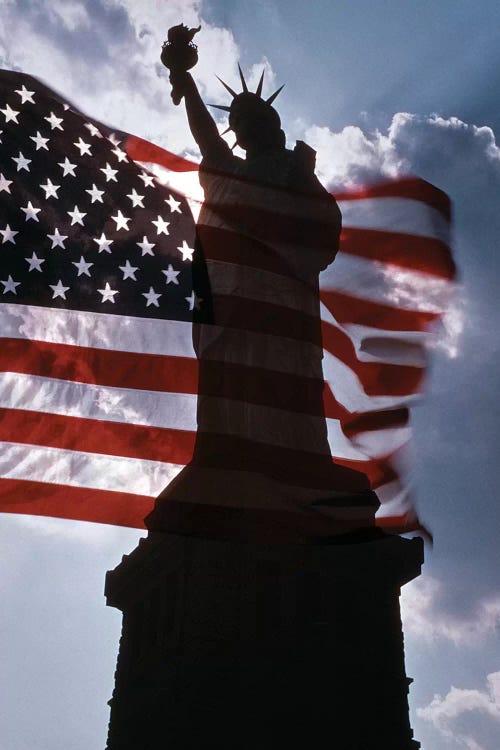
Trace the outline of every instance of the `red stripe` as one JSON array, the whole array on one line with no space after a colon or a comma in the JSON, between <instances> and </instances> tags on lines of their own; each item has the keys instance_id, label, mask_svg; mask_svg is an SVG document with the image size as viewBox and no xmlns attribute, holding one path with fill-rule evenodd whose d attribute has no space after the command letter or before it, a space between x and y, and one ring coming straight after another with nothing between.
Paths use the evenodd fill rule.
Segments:
<instances>
[{"instance_id":1,"label":"red stripe","mask_svg":"<svg viewBox=\"0 0 500 750\"><path fill-rule=\"evenodd\" d=\"M48 377L85 383L165 392L196 393L198 385L198 361L193 358L178 357L82 347L33 340L4 338L0 352L0 371L27 373Z\"/></svg>"},{"instance_id":2,"label":"red stripe","mask_svg":"<svg viewBox=\"0 0 500 750\"><path fill-rule=\"evenodd\" d=\"M262 237L263 232L270 251L273 252L273 245L277 242L282 245L286 243L298 248L307 248L311 257L308 257L308 272L312 273L315 259L321 260L326 251L329 255L322 266L326 266L332 260L337 248L337 240L340 227L340 214L332 197L327 194L325 196L320 194L316 198L318 209L316 218L314 214L314 204L310 216L298 216L291 212L295 208L290 206L290 213L285 213L286 209L279 211L271 205L263 206L254 206L247 203L216 203L204 202L204 207L211 209L218 218L232 226L243 227L246 235L252 237ZM323 207L326 198L327 206Z\"/></svg>"},{"instance_id":3,"label":"red stripe","mask_svg":"<svg viewBox=\"0 0 500 750\"><path fill-rule=\"evenodd\" d=\"M387 464L391 456L364 461L354 461L336 458L332 467L329 459L315 454L250 441L228 435L196 434L192 432L86 419L24 410L12 410L0 409L0 440L11 442L107 455L113 455L187 465L193 456L196 441L196 463L218 468L261 472L287 484L313 485L319 489L334 486L340 490L359 491L368 487L364 475L368 476L373 486L379 486L397 477Z\"/></svg>"},{"instance_id":4,"label":"red stripe","mask_svg":"<svg viewBox=\"0 0 500 750\"><path fill-rule=\"evenodd\" d=\"M296 449L282 447L262 442L253 441L233 435L208 433L197 433L194 462L203 467L223 470L235 470L252 472L268 476L286 485L294 485L311 489L324 490L334 489L340 492L359 492L370 488L362 468L352 467L329 456Z\"/></svg>"},{"instance_id":5,"label":"red stripe","mask_svg":"<svg viewBox=\"0 0 500 750\"><path fill-rule=\"evenodd\" d=\"M89 349L66 345L20 339L4 339L0 359L0 370L30 374L78 382L133 389L196 394L198 387L198 361L194 359L122 352L110 350ZM277 371L227 362L202 360L203 377L199 384L202 395L223 397L280 408L299 413L322 414L321 408L322 380L297 376Z\"/></svg>"},{"instance_id":6,"label":"red stripe","mask_svg":"<svg viewBox=\"0 0 500 750\"><path fill-rule=\"evenodd\" d=\"M425 331L429 329L430 325L442 317L442 313L410 310L390 306L331 290L321 289L320 294L321 300L330 311L339 324L350 323L379 329L395 331Z\"/></svg>"},{"instance_id":7,"label":"red stripe","mask_svg":"<svg viewBox=\"0 0 500 750\"><path fill-rule=\"evenodd\" d=\"M152 498L128 493L82 488L23 480L0 478L0 512L29 514L95 522L137 528L145 528L143 519L151 510L154 502Z\"/></svg>"},{"instance_id":8,"label":"red stripe","mask_svg":"<svg viewBox=\"0 0 500 750\"><path fill-rule=\"evenodd\" d=\"M107 455L111 455L181 464L189 463L193 454L195 436L194 432L88 419L33 411L13 409L0 409L0 440L10 442L44 446Z\"/></svg>"},{"instance_id":9,"label":"red stripe","mask_svg":"<svg viewBox=\"0 0 500 750\"><path fill-rule=\"evenodd\" d=\"M362 414L354 414L342 421L342 429L347 438L351 438L357 434L370 431L376 431L393 428L399 428L407 426L409 419L409 410L405 408L391 410L375 411Z\"/></svg>"},{"instance_id":10,"label":"red stripe","mask_svg":"<svg viewBox=\"0 0 500 750\"><path fill-rule=\"evenodd\" d=\"M162 166L175 172L198 171L199 165L194 162L190 161L139 137L130 135L125 142L125 148L127 153L130 158L136 161L154 163Z\"/></svg>"},{"instance_id":11,"label":"red stripe","mask_svg":"<svg viewBox=\"0 0 500 750\"><path fill-rule=\"evenodd\" d=\"M345 227L341 232L339 252L348 254L409 269L452 280L456 274L456 267L453 261L450 250L447 244L437 239L393 232Z\"/></svg>"},{"instance_id":12,"label":"red stripe","mask_svg":"<svg viewBox=\"0 0 500 750\"><path fill-rule=\"evenodd\" d=\"M420 178L411 176L403 178L398 178L394 180L385 181L372 185L359 188L355 190L342 193L336 193L335 197L337 201L357 200L369 198L384 198L389 197L410 199L423 202L439 211L447 220L451 222L451 203L448 195L430 183Z\"/></svg>"},{"instance_id":13,"label":"red stripe","mask_svg":"<svg viewBox=\"0 0 500 750\"><path fill-rule=\"evenodd\" d=\"M284 255L278 252L269 245L254 238L233 232L226 228L212 227L201 224L197 228L199 238L203 248L203 254L206 259L234 264L271 272L283 276L292 278L308 286L300 276L297 270L293 268Z\"/></svg>"},{"instance_id":14,"label":"red stripe","mask_svg":"<svg viewBox=\"0 0 500 750\"><path fill-rule=\"evenodd\" d=\"M295 413L324 416L322 393L325 382L320 378L310 378L303 376L296 376L289 373L219 361L203 360L200 363L200 383L199 392L203 395L242 401L253 404L265 405Z\"/></svg>"},{"instance_id":15,"label":"red stripe","mask_svg":"<svg viewBox=\"0 0 500 750\"><path fill-rule=\"evenodd\" d=\"M358 377L366 394L372 396L388 395L397 396L414 394L420 390L424 376L424 368L373 362L363 362L357 359L354 346L346 333L329 323L322 322L323 346L337 358L346 364Z\"/></svg>"},{"instance_id":16,"label":"red stripe","mask_svg":"<svg viewBox=\"0 0 500 750\"><path fill-rule=\"evenodd\" d=\"M264 301L219 294L214 294L212 298L213 306L213 322L219 326L238 330L249 331L289 338L294 340L303 341L321 346L321 335L320 320L318 316L309 315L301 311Z\"/></svg>"}]
</instances>

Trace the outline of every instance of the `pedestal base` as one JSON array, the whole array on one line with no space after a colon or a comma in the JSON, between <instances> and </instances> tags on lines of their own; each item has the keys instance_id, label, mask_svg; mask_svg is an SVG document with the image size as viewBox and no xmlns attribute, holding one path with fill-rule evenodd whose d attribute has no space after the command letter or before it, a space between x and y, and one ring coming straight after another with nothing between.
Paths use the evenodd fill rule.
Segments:
<instances>
[{"instance_id":1,"label":"pedestal base","mask_svg":"<svg viewBox=\"0 0 500 750\"><path fill-rule=\"evenodd\" d=\"M369 541L312 546L248 545L151 534L106 577L107 604L123 610L123 625L109 725L108 750L219 748L251 750L325 746L337 750L415 750L421 746L412 737L408 716L408 680L405 673L403 638L399 607L400 586L418 575L423 558L422 541L383 536Z\"/></svg>"}]
</instances>

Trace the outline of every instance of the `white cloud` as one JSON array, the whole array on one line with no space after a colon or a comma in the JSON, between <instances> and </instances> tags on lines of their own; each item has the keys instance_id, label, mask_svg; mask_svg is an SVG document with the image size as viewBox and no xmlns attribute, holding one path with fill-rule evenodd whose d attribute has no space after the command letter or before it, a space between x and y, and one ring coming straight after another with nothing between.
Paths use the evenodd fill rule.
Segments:
<instances>
[{"instance_id":1,"label":"white cloud","mask_svg":"<svg viewBox=\"0 0 500 750\"><path fill-rule=\"evenodd\" d=\"M484 750L485 746L479 743L471 733L470 728L464 732L458 721L466 717L470 719L476 717L488 718L496 722L500 722L500 672L487 674L485 690L456 688L452 686L447 694L443 697L437 693L427 706L417 709L417 715L422 719L431 723L446 740L454 740L471 750Z\"/></svg>"},{"instance_id":2,"label":"white cloud","mask_svg":"<svg viewBox=\"0 0 500 750\"><path fill-rule=\"evenodd\" d=\"M436 578L423 576L409 584L402 590L401 610L406 633L430 641L449 640L457 646L479 646L500 627L500 594L482 600L463 616L458 616L445 611L439 604L444 590L441 584Z\"/></svg>"},{"instance_id":3,"label":"white cloud","mask_svg":"<svg viewBox=\"0 0 500 750\"><path fill-rule=\"evenodd\" d=\"M24 531L31 531L36 536L65 540L85 545L103 548L115 549L124 541L130 546L130 537L135 541L141 536L145 536L146 532L138 529L129 529L103 524L49 517L24 515L14 515L9 518L10 528L18 527L20 534Z\"/></svg>"}]
</instances>

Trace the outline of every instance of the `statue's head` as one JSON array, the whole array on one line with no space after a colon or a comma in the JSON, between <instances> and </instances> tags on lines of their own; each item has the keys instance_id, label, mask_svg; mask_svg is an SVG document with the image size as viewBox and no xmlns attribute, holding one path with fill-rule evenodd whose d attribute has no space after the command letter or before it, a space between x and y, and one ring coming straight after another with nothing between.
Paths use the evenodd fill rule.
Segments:
<instances>
[{"instance_id":1,"label":"statue's head","mask_svg":"<svg viewBox=\"0 0 500 750\"><path fill-rule=\"evenodd\" d=\"M281 128L280 118L276 110L272 107L272 103L283 87L281 87L265 101L261 96L264 76L264 71L255 92L249 91L240 67L239 69L243 90L239 95L221 80L221 82L233 97L231 106L211 105L229 113L229 130L233 131L236 137L236 144L245 150L256 152L273 147L285 147L285 136Z\"/></svg>"}]
</instances>

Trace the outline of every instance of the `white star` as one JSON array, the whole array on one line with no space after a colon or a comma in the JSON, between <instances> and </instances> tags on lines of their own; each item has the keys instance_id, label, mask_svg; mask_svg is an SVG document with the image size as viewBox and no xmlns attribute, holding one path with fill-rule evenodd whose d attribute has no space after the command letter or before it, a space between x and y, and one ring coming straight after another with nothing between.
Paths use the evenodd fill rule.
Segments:
<instances>
[{"instance_id":1,"label":"white star","mask_svg":"<svg viewBox=\"0 0 500 750\"><path fill-rule=\"evenodd\" d=\"M30 170L28 166L31 162L31 160L24 158L24 157L21 151L20 151L18 157L10 157L16 162L17 166L17 170L18 172L24 169L25 170L29 172Z\"/></svg>"},{"instance_id":2,"label":"white star","mask_svg":"<svg viewBox=\"0 0 500 750\"><path fill-rule=\"evenodd\" d=\"M34 207L30 200L26 207L20 207L25 214L25 221L33 220L39 222L37 214L42 210Z\"/></svg>"},{"instance_id":3,"label":"white star","mask_svg":"<svg viewBox=\"0 0 500 750\"><path fill-rule=\"evenodd\" d=\"M53 295L52 299L59 297L65 300L66 298L66 291L68 291L70 286L64 287L60 278L56 285L48 285L53 291Z\"/></svg>"},{"instance_id":4,"label":"white star","mask_svg":"<svg viewBox=\"0 0 500 750\"><path fill-rule=\"evenodd\" d=\"M2 173L0 173L0 192L5 191L9 193L11 193L9 186L13 182L11 181L6 179Z\"/></svg>"},{"instance_id":5,"label":"white star","mask_svg":"<svg viewBox=\"0 0 500 750\"><path fill-rule=\"evenodd\" d=\"M92 201L90 202L94 203L96 201L103 203L102 197L101 197L104 193L105 192L100 190L95 186L97 185L93 184L91 189L84 190L91 196Z\"/></svg>"},{"instance_id":6,"label":"white star","mask_svg":"<svg viewBox=\"0 0 500 750\"><path fill-rule=\"evenodd\" d=\"M182 253L183 257L182 260L185 261L187 260L192 261L193 259L194 248L192 248L188 246L186 241L184 239L182 246L176 248Z\"/></svg>"},{"instance_id":7,"label":"white star","mask_svg":"<svg viewBox=\"0 0 500 750\"><path fill-rule=\"evenodd\" d=\"M154 180L153 176L148 174L144 172L142 172L139 176L139 178L143 180L145 187L151 186L152 188L154 185Z\"/></svg>"},{"instance_id":8,"label":"white star","mask_svg":"<svg viewBox=\"0 0 500 750\"><path fill-rule=\"evenodd\" d=\"M21 284L19 283L21 282L15 282L12 277L13 276L9 275L7 280L5 281L1 280L1 282L4 286L4 289L3 294L10 292L15 293L13 294L17 295L16 287Z\"/></svg>"},{"instance_id":9,"label":"white star","mask_svg":"<svg viewBox=\"0 0 500 750\"><path fill-rule=\"evenodd\" d=\"M152 252L152 248L155 247L155 243L150 243L145 235L143 237L143 241L140 243L136 243L141 249L143 258L146 254L149 255L154 256L154 253Z\"/></svg>"},{"instance_id":10,"label":"white star","mask_svg":"<svg viewBox=\"0 0 500 750\"><path fill-rule=\"evenodd\" d=\"M136 271L139 270L138 267L133 267L127 258L125 266L119 266L120 270L122 270L123 274L123 280L130 278L135 281L137 281L135 274Z\"/></svg>"},{"instance_id":11,"label":"white star","mask_svg":"<svg viewBox=\"0 0 500 750\"><path fill-rule=\"evenodd\" d=\"M115 154L119 161L119 162L128 161L127 154L117 146L116 148L112 150L112 153Z\"/></svg>"},{"instance_id":12,"label":"white star","mask_svg":"<svg viewBox=\"0 0 500 750\"><path fill-rule=\"evenodd\" d=\"M34 103L33 95L36 92L27 90L23 83L21 90L15 90L15 93L17 93L21 96L22 102L21 100L21 104L23 104L27 101L31 102L29 103Z\"/></svg>"},{"instance_id":13,"label":"white star","mask_svg":"<svg viewBox=\"0 0 500 750\"><path fill-rule=\"evenodd\" d=\"M63 103L63 109L66 111L71 108L70 107L69 104L65 103Z\"/></svg>"},{"instance_id":14,"label":"white star","mask_svg":"<svg viewBox=\"0 0 500 750\"><path fill-rule=\"evenodd\" d=\"M108 301L115 303L114 296L119 292L116 290L112 290L110 287L109 282L106 282L104 289L100 289L96 290L102 295L101 303Z\"/></svg>"},{"instance_id":15,"label":"white star","mask_svg":"<svg viewBox=\"0 0 500 750\"><path fill-rule=\"evenodd\" d=\"M64 162L58 164L63 170L63 176L67 176L65 175L70 174L73 176L76 176L74 171L77 165L76 164L72 164L66 156Z\"/></svg>"},{"instance_id":16,"label":"white star","mask_svg":"<svg viewBox=\"0 0 500 750\"><path fill-rule=\"evenodd\" d=\"M152 223L156 226L157 230L157 235L159 235L163 233L167 236L169 234L168 230L169 222L167 222L158 215L158 216L157 220L152 220Z\"/></svg>"},{"instance_id":17,"label":"white star","mask_svg":"<svg viewBox=\"0 0 500 750\"><path fill-rule=\"evenodd\" d=\"M46 138L42 137L42 136L38 130L36 136L30 136L30 139L34 141L36 146L37 151L42 148L42 149L49 150L47 144L49 140L50 139Z\"/></svg>"},{"instance_id":18,"label":"white star","mask_svg":"<svg viewBox=\"0 0 500 750\"><path fill-rule=\"evenodd\" d=\"M47 235L48 238L52 240L52 244L51 249L58 247L65 249L65 245L64 242L68 237L60 234L58 228L55 228L53 235Z\"/></svg>"},{"instance_id":19,"label":"white star","mask_svg":"<svg viewBox=\"0 0 500 750\"><path fill-rule=\"evenodd\" d=\"M24 258L29 264L29 272L34 270L42 272L41 264L45 262L45 259L37 257L34 251L31 258Z\"/></svg>"},{"instance_id":20,"label":"white star","mask_svg":"<svg viewBox=\"0 0 500 750\"><path fill-rule=\"evenodd\" d=\"M53 184L49 178L47 178L47 182L44 184L40 184L40 186L45 192L45 199L48 199L50 197L55 197L57 200L58 198L57 192L60 187L61 186Z\"/></svg>"},{"instance_id":21,"label":"white star","mask_svg":"<svg viewBox=\"0 0 500 750\"><path fill-rule=\"evenodd\" d=\"M141 293L146 298L146 302L147 302L146 306L154 305L155 307L159 307L158 299L163 295L156 293L151 285L147 293Z\"/></svg>"},{"instance_id":22,"label":"white star","mask_svg":"<svg viewBox=\"0 0 500 750\"><path fill-rule=\"evenodd\" d=\"M170 263L166 270L162 270L162 272L166 277L166 284L173 283L176 285L180 284L177 277L181 271L175 271Z\"/></svg>"},{"instance_id":23,"label":"white star","mask_svg":"<svg viewBox=\"0 0 500 750\"><path fill-rule=\"evenodd\" d=\"M86 262L82 255L79 262L72 262L73 266L74 264L78 271L78 277L82 275L87 275L89 278L91 275L88 269L95 264Z\"/></svg>"},{"instance_id":24,"label":"white star","mask_svg":"<svg viewBox=\"0 0 500 750\"><path fill-rule=\"evenodd\" d=\"M181 202L174 199L174 198L171 194L168 199L165 199L165 201L169 206L172 213L177 212L181 213L181 211L179 207L181 204Z\"/></svg>"},{"instance_id":25,"label":"white star","mask_svg":"<svg viewBox=\"0 0 500 750\"><path fill-rule=\"evenodd\" d=\"M98 138L102 138L102 135L98 129L94 124L90 123L85 123L85 127L89 130L92 136L97 136Z\"/></svg>"},{"instance_id":26,"label":"white star","mask_svg":"<svg viewBox=\"0 0 500 750\"><path fill-rule=\"evenodd\" d=\"M103 232L101 235L101 238L94 238L93 242L96 242L99 246L99 253L104 252L111 253L110 245L113 243L113 240L108 240Z\"/></svg>"},{"instance_id":27,"label":"white star","mask_svg":"<svg viewBox=\"0 0 500 750\"><path fill-rule=\"evenodd\" d=\"M13 121L19 124L18 121L17 116L19 115L19 111L16 111L12 109L9 105L7 103L5 109L0 109L0 111L4 114L6 122Z\"/></svg>"},{"instance_id":28,"label":"white star","mask_svg":"<svg viewBox=\"0 0 500 750\"><path fill-rule=\"evenodd\" d=\"M190 296L185 298L189 305L189 310L192 311L195 307L198 311L200 308L200 304L203 300L197 296L193 290Z\"/></svg>"},{"instance_id":29,"label":"white star","mask_svg":"<svg viewBox=\"0 0 500 750\"><path fill-rule=\"evenodd\" d=\"M132 201L133 207L139 206L143 208L144 208L143 200L145 195L141 195L136 192L135 187L132 191L132 193L127 195L128 198Z\"/></svg>"},{"instance_id":30,"label":"white star","mask_svg":"<svg viewBox=\"0 0 500 750\"><path fill-rule=\"evenodd\" d=\"M104 173L106 177L106 181L109 182L110 180L113 181L117 182L116 176L115 176L118 170L112 169L108 162L107 164L106 162L106 167L104 168L100 168L100 170Z\"/></svg>"},{"instance_id":31,"label":"white star","mask_svg":"<svg viewBox=\"0 0 500 750\"><path fill-rule=\"evenodd\" d=\"M128 231L129 227L128 226L128 222L132 220L128 217L125 217L119 209L116 216L110 217L115 221L116 225L116 230L124 229Z\"/></svg>"},{"instance_id":32,"label":"white star","mask_svg":"<svg viewBox=\"0 0 500 750\"><path fill-rule=\"evenodd\" d=\"M90 144L87 143L83 141L81 137L80 137L78 142L74 142L74 146L80 150L80 155L82 156L85 154L91 155Z\"/></svg>"},{"instance_id":33,"label":"white star","mask_svg":"<svg viewBox=\"0 0 500 750\"><path fill-rule=\"evenodd\" d=\"M74 210L66 213L71 217L72 221L71 222L71 227L75 224L79 224L83 227L83 219L87 214L84 212L80 212L77 205L75 205Z\"/></svg>"},{"instance_id":34,"label":"white star","mask_svg":"<svg viewBox=\"0 0 500 750\"><path fill-rule=\"evenodd\" d=\"M115 134L116 133L111 133L107 138L107 140L113 144L114 146L118 146L121 142L122 141L118 140Z\"/></svg>"},{"instance_id":35,"label":"white star","mask_svg":"<svg viewBox=\"0 0 500 750\"><path fill-rule=\"evenodd\" d=\"M0 230L0 234L3 236L2 243L3 244L7 242L11 242L13 244L17 244L13 237L20 232L11 229L9 224L7 224L4 230Z\"/></svg>"},{"instance_id":36,"label":"white star","mask_svg":"<svg viewBox=\"0 0 500 750\"><path fill-rule=\"evenodd\" d=\"M55 129L63 130L60 123L63 121L62 118L58 118L51 110L50 116L44 118L50 125L52 130Z\"/></svg>"}]
</instances>

